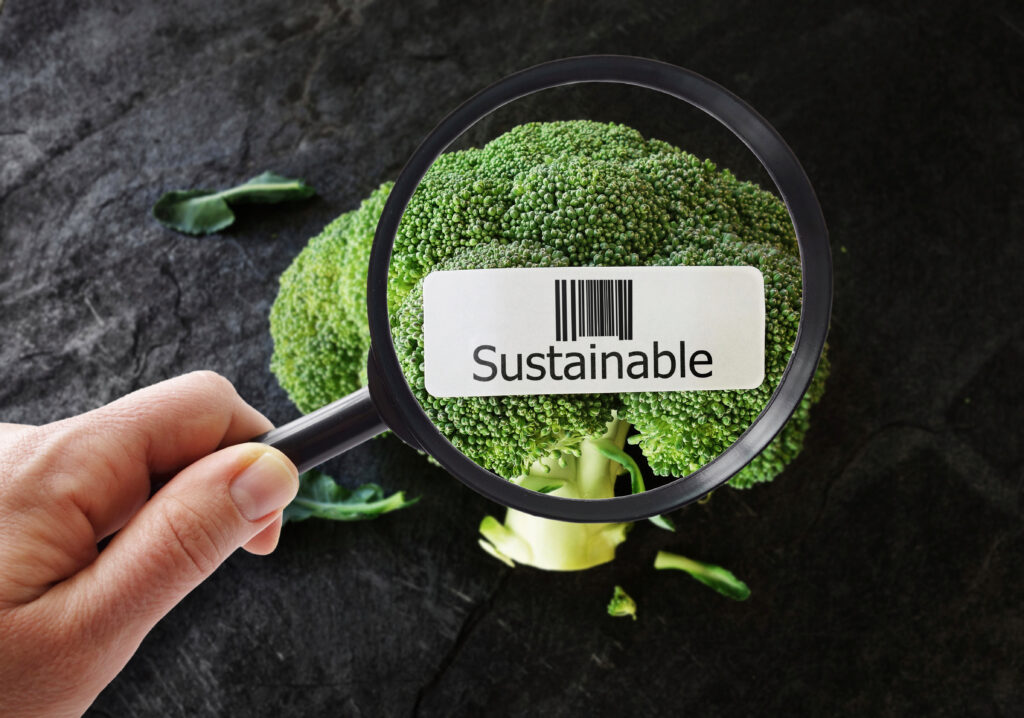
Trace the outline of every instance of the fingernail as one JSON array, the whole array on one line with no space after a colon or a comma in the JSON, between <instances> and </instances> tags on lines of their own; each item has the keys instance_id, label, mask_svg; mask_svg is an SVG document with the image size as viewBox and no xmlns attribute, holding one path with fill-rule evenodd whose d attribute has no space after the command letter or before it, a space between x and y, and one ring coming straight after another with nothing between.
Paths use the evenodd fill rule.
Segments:
<instances>
[{"instance_id":1,"label":"fingernail","mask_svg":"<svg viewBox=\"0 0 1024 718\"><path fill-rule=\"evenodd\" d=\"M267 451L251 464L233 480L229 487L230 495L243 516L250 521L254 521L287 505L296 494L297 486L294 469L271 451Z\"/></svg>"}]
</instances>

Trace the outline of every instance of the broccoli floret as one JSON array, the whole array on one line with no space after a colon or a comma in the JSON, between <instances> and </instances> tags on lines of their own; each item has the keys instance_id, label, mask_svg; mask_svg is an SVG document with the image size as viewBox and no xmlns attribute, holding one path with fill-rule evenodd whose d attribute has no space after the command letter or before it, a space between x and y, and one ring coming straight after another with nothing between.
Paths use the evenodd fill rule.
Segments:
<instances>
[{"instance_id":1,"label":"broccoli floret","mask_svg":"<svg viewBox=\"0 0 1024 718\"><path fill-rule=\"evenodd\" d=\"M371 194L357 209L341 215L310 241L281 276L279 293L270 311L270 331L275 345L270 368L299 410L307 413L350 393L366 384L367 358L370 342L366 304L366 273L374 232L393 183L386 183Z\"/></svg>"},{"instance_id":2,"label":"broccoli floret","mask_svg":"<svg viewBox=\"0 0 1024 718\"><path fill-rule=\"evenodd\" d=\"M665 142L650 140L622 125L577 121L520 125L482 147L444 154L425 175L398 228L389 276L389 305L397 353L416 396L441 431L471 459L526 487L581 499L613 496L616 478L629 470L637 489L639 472L623 447L629 433L656 475L679 476L698 468L730 445L756 417L777 384L791 352L799 317L801 285L795 235L784 206L775 196ZM507 267L660 265L753 265L763 272L766 290L766 380L759 389L741 391L440 398L429 395L423 385L422 282L431 271ZM309 244L283 276L270 321L276 347L272 368L303 412L344 395L365 381L365 359L369 341L364 307L366 258L389 185L383 185L357 210L342 216ZM481 526L485 547L500 558L551 569L574 570L610 560L625 535L625 524L563 524L509 510L504 525L489 516ZM730 483L738 488L773 479L799 452L808 424L808 412L823 392L827 363L823 360L810 391L781 435Z\"/></svg>"},{"instance_id":3,"label":"broccoli floret","mask_svg":"<svg viewBox=\"0 0 1024 718\"><path fill-rule=\"evenodd\" d=\"M677 249L652 261L655 265L720 266L754 266L763 273L766 300L765 379L758 388L748 390L622 393L622 417L633 424L638 432L629 442L638 444L655 474L667 476L681 476L693 472L713 459L737 439L760 412L781 379L796 337L801 298L800 261L795 254L776 246L741 241L734 235L718 238L694 233ZM800 408L778 437L752 462L730 481L733 486L741 488L773 479L801 451L810 406L822 396L828 369L827 359L823 359Z\"/></svg>"}]
</instances>

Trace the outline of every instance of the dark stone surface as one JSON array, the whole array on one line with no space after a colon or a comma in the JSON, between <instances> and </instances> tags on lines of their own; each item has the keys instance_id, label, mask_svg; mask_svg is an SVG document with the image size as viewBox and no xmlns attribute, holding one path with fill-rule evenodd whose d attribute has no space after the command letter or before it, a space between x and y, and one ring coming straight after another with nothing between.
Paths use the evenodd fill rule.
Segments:
<instances>
[{"instance_id":1,"label":"dark stone surface","mask_svg":"<svg viewBox=\"0 0 1024 718\"><path fill-rule=\"evenodd\" d=\"M266 368L271 350L266 319L278 276L309 236L397 171L416 143L454 103L503 74L546 59L591 51L649 55L695 69L737 91L774 123L800 156L822 199L835 247L836 291L832 375L803 456L775 484L742 493L722 491L709 504L680 511L674 536L640 524L613 564L576 575L505 569L476 548L476 524L492 507L391 439L372 442L328 467L346 482L375 479L425 497L411 511L362 525L303 524L288 528L278 552L266 560L239 554L165 619L93 708L95 716L148 715L522 715L1012 715L1024 698L1024 612L1022 608L1022 314L1024 15L1019 5L904 3L818 4L579 2L441 4L354 0L320 3L7 0L0 25L0 420L41 423L89 409L143 385L201 366L227 374L247 399L280 423L296 414ZM479 129L478 138L520 119L581 115L628 121L753 177L757 168L723 132L677 106L615 90L610 96L580 90L514 106ZM299 208L251 212L218 238L192 239L164 231L146 216L161 191L177 187L230 185L265 169L305 177L321 197ZM752 585L751 600L733 604L681 575L655 574L649 564L663 546L726 565ZM612 620L603 610L616 582L639 600L640 621Z\"/></svg>"}]
</instances>

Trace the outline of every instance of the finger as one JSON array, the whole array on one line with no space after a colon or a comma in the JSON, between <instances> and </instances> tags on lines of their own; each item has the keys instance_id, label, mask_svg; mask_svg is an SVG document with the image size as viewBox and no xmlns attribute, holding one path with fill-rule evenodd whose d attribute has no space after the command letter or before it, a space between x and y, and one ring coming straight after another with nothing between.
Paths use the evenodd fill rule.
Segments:
<instances>
[{"instance_id":1,"label":"finger","mask_svg":"<svg viewBox=\"0 0 1024 718\"><path fill-rule=\"evenodd\" d=\"M15 423L0 423L0 441L2 441L13 437L22 430L33 428L29 425L19 424Z\"/></svg>"},{"instance_id":2,"label":"finger","mask_svg":"<svg viewBox=\"0 0 1024 718\"><path fill-rule=\"evenodd\" d=\"M175 471L218 448L247 440L272 428L272 424L241 398L229 380L213 372L197 371L138 390L104 406L68 420L80 434L100 433L118 436L130 451L142 459L150 472L159 473Z\"/></svg>"},{"instance_id":3,"label":"finger","mask_svg":"<svg viewBox=\"0 0 1024 718\"><path fill-rule=\"evenodd\" d=\"M53 425L63 448L64 466L57 466L49 475L66 478L57 487L58 492L70 496L88 518L98 540L121 528L149 496L151 475L175 471L220 448L248 440L272 428L272 424L242 399L228 380L212 372L194 372L137 391L98 409Z\"/></svg>"},{"instance_id":4,"label":"finger","mask_svg":"<svg viewBox=\"0 0 1024 718\"><path fill-rule=\"evenodd\" d=\"M125 661L153 625L237 549L280 521L280 511L298 492L296 467L278 450L259 444L241 444L211 454L181 471L130 520L93 563L39 599L65 602L78 608L69 613L87 616L78 622L88 626L89 636L110 639L112 651L127 650Z\"/></svg>"},{"instance_id":5,"label":"finger","mask_svg":"<svg viewBox=\"0 0 1024 718\"><path fill-rule=\"evenodd\" d=\"M282 525L282 519L279 515L274 521L243 546L243 549L252 554L257 555L267 555L275 550L279 541Z\"/></svg>"}]
</instances>

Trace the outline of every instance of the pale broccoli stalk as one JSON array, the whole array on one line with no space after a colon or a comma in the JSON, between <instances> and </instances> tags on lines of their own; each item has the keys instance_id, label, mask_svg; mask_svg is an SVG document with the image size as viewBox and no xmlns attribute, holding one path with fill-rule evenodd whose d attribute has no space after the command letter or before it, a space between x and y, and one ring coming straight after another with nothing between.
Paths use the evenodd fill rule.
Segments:
<instances>
[{"instance_id":1,"label":"pale broccoli stalk","mask_svg":"<svg viewBox=\"0 0 1024 718\"><path fill-rule=\"evenodd\" d=\"M555 521L509 508L504 525L491 516L485 517L480 526L480 545L489 553L511 566L517 562L548 570L581 570L614 560L616 547L626 538L630 523L582 523ZM614 498L616 478L625 473L630 474L631 492L637 493L645 490L639 466L623 449L631 424L616 419L608 423L605 434L583 439L578 446L578 455L549 456L534 462L528 473L511 480L518 485L557 496L578 499ZM656 516L650 521L667 530L675 529L666 517Z\"/></svg>"},{"instance_id":2,"label":"pale broccoli stalk","mask_svg":"<svg viewBox=\"0 0 1024 718\"><path fill-rule=\"evenodd\" d=\"M627 470L632 492L644 489L638 466L622 449L626 441L637 446L654 476L686 476L728 448L758 415L781 378L795 340L800 311L801 279L795 236L784 205L775 196L677 148L620 125L576 121L519 125L485 146L444 154L429 170L408 205L396 236L389 273L388 300L396 353L415 396L435 425L469 458L509 480L535 490L582 498L612 497L617 476ZM642 266L651 265L733 265L758 267L765 279L766 325L765 383L751 390L444 398L430 395L423 384L423 279L433 271L511 267ZM281 278L281 289L270 318L275 347L271 368L300 409L307 412L354 390L364 381L369 338L365 307L365 263L389 185L385 184L355 211L344 214L308 245ZM501 559L557 570L577 570L611 560L627 526L564 524L509 511L503 524L489 517L481 526L487 548ZM811 406L822 395L827 363L823 360L812 386L790 422L764 452L729 483L739 489L772 479L800 452Z\"/></svg>"},{"instance_id":3,"label":"pale broccoli stalk","mask_svg":"<svg viewBox=\"0 0 1024 718\"><path fill-rule=\"evenodd\" d=\"M614 560L616 547L625 539L629 524L621 523L585 524L544 519L509 508L504 525L492 516L485 517L480 526L480 545L488 552L511 566L521 563L543 569L568 571L585 569ZM615 447L621 453L629 426L625 421L613 420L603 435L582 440L578 447L578 456L570 454L546 457L533 463L530 472L514 479L515 484L567 498L597 499L614 497L615 480L625 469L621 463L609 457L607 447Z\"/></svg>"}]
</instances>

